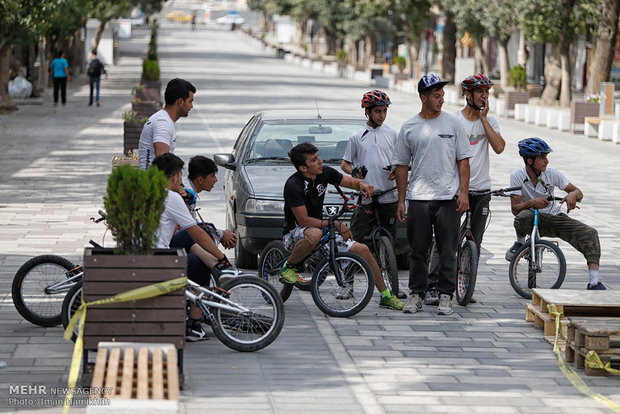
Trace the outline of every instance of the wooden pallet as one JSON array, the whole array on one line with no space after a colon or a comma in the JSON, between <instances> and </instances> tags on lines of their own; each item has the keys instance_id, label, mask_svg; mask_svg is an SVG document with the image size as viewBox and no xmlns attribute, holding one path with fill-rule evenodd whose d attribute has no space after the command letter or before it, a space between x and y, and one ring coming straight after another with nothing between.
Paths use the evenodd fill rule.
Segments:
<instances>
[{"instance_id":1,"label":"wooden pallet","mask_svg":"<svg viewBox=\"0 0 620 414\"><path fill-rule=\"evenodd\" d=\"M170 413L178 411L179 387L179 375L177 361L177 349L171 344L123 343L102 342L99 346L92 379L90 398L105 398L110 400L110 406L93 406L89 412L105 411L109 412L130 411L137 414L142 412L150 414L163 410Z\"/></svg>"},{"instance_id":2,"label":"wooden pallet","mask_svg":"<svg viewBox=\"0 0 620 414\"><path fill-rule=\"evenodd\" d=\"M620 294L610 290L604 291L571 290L566 289L532 289L532 304L527 304L525 319L529 322L533 322L536 328L543 329L545 338L553 344L555 333L555 318L549 314L547 305L554 304L557 311L562 313L560 333L559 337L563 341L567 339L569 321L564 318L571 316L620 316Z\"/></svg>"},{"instance_id":3,"label":"wooden pallet","mask_svg":"<svg viewBox=\"0 0 620 414\"><path fill-rule=\"evenodd\" d=\"M574 362L576 367L580 369L584 369L586 375L605 376L610 374L603 369L593 368L585 366L585 358L589 351L596 351L601 360L605 364L611 361L612 365L620 364L620 318L569 318L570 322L567 333L566 358L567 362ZM619 369L616 365L614 368Z\"/></svg>"}]
</instances>

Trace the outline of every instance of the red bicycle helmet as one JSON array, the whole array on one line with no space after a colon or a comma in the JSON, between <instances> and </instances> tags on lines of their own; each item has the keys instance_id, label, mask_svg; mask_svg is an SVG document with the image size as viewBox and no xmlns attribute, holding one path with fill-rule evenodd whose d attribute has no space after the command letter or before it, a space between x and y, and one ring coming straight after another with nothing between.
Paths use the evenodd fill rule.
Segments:
<instances>
[{"instance_id":1,"label":"red bicycle helmet","mask_svg":"<svg viewBox=\"0 0 620 414\"><path fill-rule=\"evenodd\" d=\"M493 86L494 84L487 76L481 73L479 73L474 75L467 78L461 82L463 96L465 91L472 91L477 88L486 86L489 87Z\"/></svg>"},{"instance_id":2,"label":"red bicycle helmet","mask_svg":"<svg viewBox=\"0 0 620 414\"><path fill-rule=\"evenodd\" d=\"M374 90L372 91L366 92L363 96L361 103L361 107L370 109L376 106L390 106L391 102L387 94L379 90Z\"/></svg>"}]
</instances>

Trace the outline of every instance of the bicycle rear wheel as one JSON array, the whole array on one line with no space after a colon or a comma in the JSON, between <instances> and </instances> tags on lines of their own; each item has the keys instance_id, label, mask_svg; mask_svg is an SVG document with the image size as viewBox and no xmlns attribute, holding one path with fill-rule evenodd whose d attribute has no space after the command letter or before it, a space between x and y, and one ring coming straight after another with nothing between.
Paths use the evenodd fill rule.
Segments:
<instances>
[{"instance_id":1,"label":"bicycle rear wheel","mask_svg":"<svg viewBox=\"0 0 620 414\"><path fill-rule=\"evenodd\" d=\"M527 241L516 254L510 264L509 271L509 276L512 287L519 295L527 299L532 299L532 288L539 288L556 289L560 287L564 281L566 270L566 261L562 251L555 243L544 240L538 240L535 244L535 250L536 262L532 261L531 256L531 243Z\"/></svg>"},{"instance_id":2,"label":"bicycle rear wheel","mask_svg":"<svg viewBox=\"0 0 620 414\"><path fill-rule=\"evenodd\" d=\"M474 292L477 274L478 260L478 253L476 244L471 240L465 239L459 252L456 285L456 298L459 305L466 306L469 302Z\"/></svg>"},{"instance_id":3,"label":"bicycle rear wheel","mask_svg":"<svg viewBox=\"0 0 620 414\"><path fill-rule=\"evenodd\" d=\"M385 236L381 236L377 239L376 244L377 251L375 254L382 276L387 287L392 293L394 295L398 297L399 293L399 284L397 262L394 250L389 238Z\"/></svg>"},{"instance_id":4,"label":"bicycle rear wheel","mask_svg":"<svg viewBox=\"0 0 620 414\"><path fill-rule=\"evenodd\" d=\"M344 279L343 284L339 283L329 262L329 258L325 258L316 269L312 278L311 291L314 302L321 311L330 316L339 317L347 317L356 314L365 308L372 296L374 286L372 272L367 263L358 255L348 252L337 252L335 256L336 265L342 272Z\"/></svg>"},{"instance_id":5,"label":"bicycle rear wheel","mask_svg":"<svg viewBox=\"0 0 620 414\"><path fill-rule=\"evenodd\" d=\"M66 286L62 285L52 293L48 287L66 280L68 271L77 267L66 258L54 255L42 255L33 258L24 263L15 274L12 284L12 299L17 310L25 319L34 324L45 327L55 326L61 323L61 309L64 297L67 291L73 286L73 282L67 282Z\"/></svg>"},{"instance_id":6,"label":"bicycle rear wheel","mask_svg":"<svg viewBox=\"0 0 620 414\"><path fill-rule=\"evenodd\" d=\"M71 319L74 315L77 310L82 304L82 281L79 281L72 287L66 295L63 301L62 308L61 319L63 327L66 329ZM79 328L79 320L75 326L71 340L75 342L78 334Z\"/></svg>"},{"instance_id":7,"label":"bicycle rear wheel","mask_svg":"<svg viewBox=\"0 0 620 414\"><path fill-rule=\"evenodd\" d=\"M273 240L267 244L261 253L258 260L259 277L271 284L279 293L284 303L290 296L292 292L293 285L283 281L280 275L280 269L288 257L289 253L284 247L282 241L278 240Z\"/></svg>"},{"instance_id":8,"label":"bicycle rear wheel","mask_svg":"<svg viewBox=\"0 0 620 414\"><path fill-rule=\"evenodd\" d=\"M283 328L285 317L283 301L274 287L264 280L254 276L239 276L225 283L222 287L227 292L226 297L233 302L246 309L245 311L214 308L212 310L216 321L212 327L214 332L221 342L232 349L243 352L251 352L259 350L271 344L278 336Z\"/></svg>"}]
</instances>

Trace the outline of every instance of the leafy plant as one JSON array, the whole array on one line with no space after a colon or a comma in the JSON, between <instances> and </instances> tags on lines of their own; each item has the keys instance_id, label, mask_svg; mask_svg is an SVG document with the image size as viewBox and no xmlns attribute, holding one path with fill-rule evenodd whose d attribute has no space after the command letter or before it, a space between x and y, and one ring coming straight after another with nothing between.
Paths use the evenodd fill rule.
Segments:
<instances>
[{"instance_id":1,"label":"leafy plant","mask_svg":"<svg viewBox=\"0 0 620 414\"><path fill-rule=\"evenodd\" d=\"M128 110L123 113L122 117L123 121L128 122L139 122L144 123L149 119L146 117L139 117L139 113L137 111L133 110Z\"/></svg>"},{"instance_id":2,"label":"leafy plant","mask_svg":"<svg viewBox=\"0 0 620 414\"><path fill-rule=\"evenodd\" d=\"M525 69L520 65L515 65L510 69L509 74L509 84L514 87L521 90L526 90L526 76Z\"/></svg>"},{"instance_id":3,"label":"leafy plant","mask_svg":"<svg viewBox=\"0 0 620 414\"><path fill-rule=\"evenodd\" d=\"M150 60L148 59L143 62L142 78L146 80L160 80L160 69L157 60Z\"/></svg>"},{"instance_id":4,"label":"leafy plant","mask_svg":"<svg viewBox=\"0 0 620 414\"><path fill-rule=\"evenodd\" d=\"M586 95L584 98L585 102L592 103L600 103L601 99L601 96L596 94L591 94L593 95Z\"/></svg>"},{"instance_id":5,"label":"leafy plant","mask_svg":"<svg viewBox=\"0 0 620 414\"><path fill-rule=\"evenodd\" d=\"M146 91L146 86L144 85L135 85L132 87L131 94L134 95L135 95L137 91L142 90L142 91Z\"/></svg>"},{"instance_id":6,"label":"leafy plant","mask_svg":"<svg viewBox=\"0 0 620 414\"><path fill-rule=\"evenodd\" d=\"M343 49L339 49L336 53L337 60L342 63L344 63L347 61L348 53Z\"/></svg>"},{"instance_id":7,"label":"leafy plant","mask_svg":"<svg viewBox=\"0 0 620 414\"><path fill-rule=\"evenodd\" d=\"M157 230L167 194L167 180L163 172L157 168L152 166L146 171L126 165L120 165L110 176L107 187L107 192L104 198L104 204L107 215L107 223L117 243L114 254L129 255L143 255L150 254L153 250Z\"/></svg>"},{"instance_id":8,"label":"leafy plant","mask_svg":"<svg viewBox=\"0 0 620 414\"><path fill-rule=\"evenodd\" d=\"M398 67L400 72L402 73L405 69L407 64L407 61L405 57L403 56L395 56L394 58L394 62L397 66Z\"/></svg>"}]
</instances>

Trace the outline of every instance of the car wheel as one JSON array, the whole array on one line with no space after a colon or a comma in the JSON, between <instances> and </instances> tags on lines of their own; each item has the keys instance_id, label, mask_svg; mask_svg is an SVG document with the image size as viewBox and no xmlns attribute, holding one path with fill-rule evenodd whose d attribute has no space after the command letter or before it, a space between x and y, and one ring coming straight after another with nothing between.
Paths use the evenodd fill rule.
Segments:
<instances>
[{"instance_id":1,"label":"car wheel","mask_svg":"<svg viewBox=\"0 0 620 414\"><path fill-rule=\"evenodd\" d=\"M257 255L250 252L244 249L240 239L235 246L235 266L239 268L252 269L257 269Z\"/></svg>"}]
</instances>

